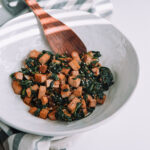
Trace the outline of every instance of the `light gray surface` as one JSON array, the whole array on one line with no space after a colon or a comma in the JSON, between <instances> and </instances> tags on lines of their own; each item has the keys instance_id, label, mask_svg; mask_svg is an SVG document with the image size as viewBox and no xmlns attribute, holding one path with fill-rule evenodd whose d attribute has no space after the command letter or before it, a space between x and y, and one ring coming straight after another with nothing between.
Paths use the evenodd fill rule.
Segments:
<instances>
[{"instance_id":1,"label":"light gray surface","mask_svg":"<svg viewBox=\"0 0 150 150\"><path fill-rule=\"evenodd\" d=\"M149 96L150 74L150 41L149 37L150 37L150 0L112 0L114 7L114 13L111 19L112 23L116 25L130 40L135 48L138 54L140 62L140 76L138 85L135 91L130 100L122 110L116 114L114 118L102 126L92 131L83 134L77 144L71 150L92 150L90 149L97 150L150 150L150 100Z\"/></svg>"}]
</instances>

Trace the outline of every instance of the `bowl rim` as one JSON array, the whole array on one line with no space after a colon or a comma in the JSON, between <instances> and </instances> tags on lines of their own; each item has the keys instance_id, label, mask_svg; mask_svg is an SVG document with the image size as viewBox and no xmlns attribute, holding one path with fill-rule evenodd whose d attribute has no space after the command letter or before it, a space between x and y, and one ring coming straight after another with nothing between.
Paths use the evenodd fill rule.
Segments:
<instances>
[{"instance_id":1,"label":"bowl rim","mask_svg":"<svg viewBox=\"0 0 150 150\"><path fill-rule=\"evenodd\" d=\"M90 125L86 127L82 127L78 129L75 129L67 131L57 131L53 132L53 130L50 134L44 131L40 131L36 132L29 129L25 129L18 126L5 120L0 116L0 121L1 121L11 127L24 132L37 135L48 136L66 136L75 134L91 130L92 129L94 129L98 127L102 124L106 123L106 122L114 117L120 112L121 108L123 108L127 103L135 91L136 88L139 80L139 71L140 73L139 59L135 49L132 44L124 34L115 26L110 22L107 20L103 18L98 18L104 20L104 22L110 25L122 35L129 44L133 53L134 53L136 61L137 61L137 73L136 82L133 88L131 93L129 94L124 103L122 103L120 107L115 110L112 114L108 116L104 119L103 120L96 123L92 125ZM0 31L2 27L5 27L8 23L8 25L12 22L19 18L26 16L26 17L31 15L34 12L31 12L24 14L17 17L9 21L3 25L1 26ZM44 9L49 12L58 11L65 11L67 10L56 9L50 10ZM96 15L83 11L76 10L74 11L80 12L91 15L96 16ZM71 11L70 9L69 11Z\"/></svg>"}]
</instances>

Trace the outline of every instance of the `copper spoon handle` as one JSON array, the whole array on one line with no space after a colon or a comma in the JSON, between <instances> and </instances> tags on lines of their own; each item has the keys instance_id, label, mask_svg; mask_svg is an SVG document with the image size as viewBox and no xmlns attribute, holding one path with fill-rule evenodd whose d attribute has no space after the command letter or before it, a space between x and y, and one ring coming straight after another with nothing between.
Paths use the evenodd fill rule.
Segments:
<instances>
[{"instance_id":1,"label":"copper spoon handle","mask_svg":"<svg viewBox=\"0 0 150 150\"><path fill-rule=\"evenodd\" d=\"M47 27L54 27L60 25L64 25L64 24L55 18L50 15L42 9L36 1L37 0L25 0L26 4L31 8L34 13L39 19L40 22L43 27L45 33L45 29L47 29Z\"/></svg>"}]
</instances>

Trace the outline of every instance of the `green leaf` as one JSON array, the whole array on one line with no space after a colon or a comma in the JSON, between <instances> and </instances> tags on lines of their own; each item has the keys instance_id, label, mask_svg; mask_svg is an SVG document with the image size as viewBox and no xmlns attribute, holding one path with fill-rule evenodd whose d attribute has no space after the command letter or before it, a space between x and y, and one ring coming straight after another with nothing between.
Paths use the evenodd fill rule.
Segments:
<instances>
[{"instance_id":1,"label":"green leaf","mask_svg":"<svg viewBox=\"0 0 150 150\"><path fill-rule=\"evenodd\" d=\"M21 98L24 99L26 95L26 89L24 88L21 93Z\"/></svg>"},{"instance_id":2,"label":"green leaf","mask_svg":"<svg viewBox=\"0 0 150 150\"><path fill-rule=\"evenodd\" d=\"M101 55L99 51L92 51L93 55L93 58L96 59L100 57L101 57Z\"/></svg>"},{"instance_id":3,"label":"green leaf","mask_svg":"<svg viewBox=\"0 0 150 150\"><path fill-rule=\"evenodd\" d=\"M52 89L54 84L54 81L52 81L49 88Z\"/></svg>"},{"instance_id":4,"label":"green leaf","mask_svg":"<svg viewBox=\"0 0 150 150\"><path fill-rule=\"evenodd\" d=\"M76 108L74 114L74 116L76 116L78 111L82 104L81 103L77 103Z\"/></svg>"},{"instance_id":5,"label":"green leaf","mask_svg":"<svg viewBox=\"0 0 150 150\"><path fill-rule=\"evenodd\" d=\"M31 74L29 70L26 68L21 68L23 74L26 75L30 75Z\"/></svg>"},{"instance_id":6,"label":"green leaf","mask_svg":"<svg viewBox=\"0 0 150 150\"><path fill-rule=\"evenodd\" d=\"M64 108L63 107L59 107L57 110L56 114L55 115L58 120L69 122L72 121L72 118L64 114L63 110Z\"/></svg>"},{"instance_id":7,"label":"green leaf","mask_svg":"<svg viewBox=\"0 0 150 150\"><path fill-rule=\"evenodd\" d=\"M20 80L20 85L25 88L27 88L31 86L32 84L33 86L33 82L30 80L22 80L21 82Z\"/></svg>"},{"instance_id":8,"label":"green leaf","mask_svg":"<svg viewBox=\"0 0 150 150\"><path fill-rule=\"evenodd\" d=\"M39 114L41 110L38 108L34 113L35 116L39 116Z\"/></svg>"},{"instance_id":9,"label":"green leaf","mask_svg":"<svg viewBox=\"0 0 150 150\"><path fill-rule=\"evenodd\" d=\"M65 92L69 91L69 89L63 89L63 92Z\"/></svg>"},{"instance_id":10,"label":"green leaf","mask_svg":"<svg viewBox=\"0 0 150 150\"><path fill-rule=\"evenodd\" d=\"M16 80L15 75L14 77L14 73L13 72L10 76L11 79Z\"/></svg>"},{"instance_id":11,"label":"green leaf","mask_svg":"<svg viewBox=\"0 0 150 150\"><path fill-rule=\"evenodd\" d=\"M52 73L51 78L55 80L59 80L58 76L56 75L58 74Z\"/></svg>"}]
</instances>

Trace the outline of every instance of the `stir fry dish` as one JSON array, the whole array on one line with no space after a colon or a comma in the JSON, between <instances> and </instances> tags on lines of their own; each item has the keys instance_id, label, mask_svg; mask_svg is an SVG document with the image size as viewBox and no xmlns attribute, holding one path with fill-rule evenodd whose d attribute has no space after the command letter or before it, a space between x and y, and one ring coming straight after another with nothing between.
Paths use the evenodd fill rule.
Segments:
<instances>
[{"instance_id":1,"label":"stir fry dish","mask_svg":"<svg viewBox=\"0 0 150 150\"><path fill-rule=\"evenodd\" d=\"M39 117L43 119L49 118L51 120L72 121L81 119L91 114L94 110L97 104L101 105L105 102L106 98L106 94L105 93L113 83L113 76L109 68L103 66L99 63L99 59L101 55L99 51L91 51L80 55L75 51L72 52L71 56L55 54L44 50L40 52L36 50L32 50L29 55L29 56L24 62L24 66L21 70L10 75L12 80L12 86L14 93L20 95L22 100L26 104L30 107L29 112L35 116Z\"/></svg>"}]
</instances>

